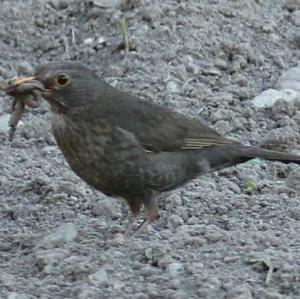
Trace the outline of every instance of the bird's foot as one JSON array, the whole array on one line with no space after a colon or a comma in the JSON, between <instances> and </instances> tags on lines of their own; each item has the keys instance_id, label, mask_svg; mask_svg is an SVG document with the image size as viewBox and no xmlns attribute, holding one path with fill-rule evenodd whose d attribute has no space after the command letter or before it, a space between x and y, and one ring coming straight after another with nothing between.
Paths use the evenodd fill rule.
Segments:
<instances>
[{"instance_id":1,"label":"bird's foot","mask_svg":"<svg viewBox=\"0 0 300 299\"><path fill-rule=\"evenodd\" d=\"M158 206L156 201L153 197L148 199L143 202L145 210L145 218L142 223L140 223L138 227L135 229L133 229L133 223L136 218L137 218L137 214L135 213L134 213L129 216L129 220L124 234L124 238L128 240L136 236L147 228L147 226L155 220L158 216Z\"/></svg>"},{"instance_id":2,"label":"bird's foot","mask_svg":"<svg viewBox=\"0 0 300 299\"><path fill-rule=\"evenodd\" d=\"M128 224L125 231L124 235L124 239L128 240L134 237L146 229L146 227L150 224L149 220L145 219L139 225L136 229L133 229L132 227L133 225L129 223Z\"/></svg>"},{"instance_id":3,"label":"bird's foot","mask_svg":"<svg viewBox=\"0 0 300 299\"><path fill-rule=\"evenodd\" d=\"M128 218L128 222L126 226L126 228L124 234L124 239L130 239L132 234L133 228L133 223L137 217L137 215L131 214Z\"/></svg>"}]
</instances>

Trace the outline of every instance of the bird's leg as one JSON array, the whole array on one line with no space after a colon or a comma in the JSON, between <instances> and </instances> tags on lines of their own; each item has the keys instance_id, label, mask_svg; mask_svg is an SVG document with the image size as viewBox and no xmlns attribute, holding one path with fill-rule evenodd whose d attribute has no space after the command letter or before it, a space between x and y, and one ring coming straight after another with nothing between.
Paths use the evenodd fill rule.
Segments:
<instances>
[{"instance_id":1,"label":"bird's leg","mask_svg":"<svg viewBox=\"0 0 300 299\"><path fill-rule=\"evenodd\" d=\"M131 237L131 233L133 229L133 224L138 215L139 214L135 214L131 213L128 218L128 224L127 222L126 228L124 234L125 239L129 239Z\"/></svg>"},{"instance_id":2,"label":"bird's leg","mask_svg":"<svg viewBox=\"0 0 300 299\"><path fill-rule=\"evenodd\" d=\"M141 224L135 229L129 237L131 238L134 237L141 232L158 217L158 205L156 199L153 197L145 199L143 202L145 210L145 218Z\"/></svg>"},{"instance_id":3,"label":"bird's leg","mask_svg":"<svg viewBox=\"0 0 300 299\"><path fill-rule=\"evenodd\" d=\"M130 199L132 200L127 200L127 202L130 208L130 213L131 213L128 217L128 222L125 231L124 235L125 239L129 239L131 237L133 224L138 215L139 212L141 207L141 201L136 199L134 200Z\"/></svg>"}]
</instances>

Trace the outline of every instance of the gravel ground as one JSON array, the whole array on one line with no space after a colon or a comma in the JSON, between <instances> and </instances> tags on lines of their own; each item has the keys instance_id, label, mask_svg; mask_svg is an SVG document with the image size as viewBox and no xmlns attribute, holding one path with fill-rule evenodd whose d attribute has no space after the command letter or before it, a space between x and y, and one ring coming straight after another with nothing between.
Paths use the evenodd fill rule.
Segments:
<instances>
[{"instance_id":1,"label":"gravel ground","mask_svg":"<svg viewBox=\"0 0 300 299\"><path fill-rule=\"evenodd\" d=\"M76 298L80 299L107 298L145 298L274 299L300 298L300 216L299 191L300 168L294 164L287 165L257 160L204 176L175 191L162 194L160 200L160 217L147 232L128 242L123 242L122 236L128 211L124 202L107 197L93 190L72 173L56 145L50 131L48 106L44 103L39 109L25 113L13 142L8 142L6 125L11 99L1 93L0 107L0 298L19 299L44 298ZM267 109L255 109L251 100L264 90L273 87L284 70L296 65L300 57L300 0L143 0L139 1L25 0L1 0L0 5L0 80L32 72L32 68L46 61L70 59L84 62L111 84L200 119L221 133L249 144L262 144L266 147L300 153L300 112L296 103L278 103ZM127 19L130 37L135 49L129 52L117 50L121 40L119 23L123 14Z\"/></svg>"}]
</instances>

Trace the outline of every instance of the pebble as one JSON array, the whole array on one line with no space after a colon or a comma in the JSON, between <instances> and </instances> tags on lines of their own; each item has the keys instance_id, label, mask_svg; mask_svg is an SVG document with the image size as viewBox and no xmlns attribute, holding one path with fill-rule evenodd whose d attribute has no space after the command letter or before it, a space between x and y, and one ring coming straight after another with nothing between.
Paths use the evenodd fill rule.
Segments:
<instances>
[{"instance_id":1,"label":"pebble","mask_svg":"<svg viewBox=\"0 0 300 299\"><path fill-rule=\"evenodd\" d=\"M287 102L281 99L278 99L274 104L272 108L271 109L274 120L278 120L279 121L281 120L283 116L287 116L291 117L295 114L296 108L294 102L295 101L289 101Z\"/></svg>"},{"instance_id":2,"label":"pebble","mask_svg":"<svg viewBox=\"0 0 300 299\"><path fill-rule=\"evenodd\" d=\"M92 211L94 215L99 216L112 217L116 217L121 216L121 210L120 206L116 200L109 199L107 200L103 199L98 202L92 207Z\"/></svg>"},{"instance_id":3,"label":"pebble","mask_svg":"<svg viewBox=\"0 0 300 299\"><path fill-rule=\"evenodd\" d=\"M286 102L294 102L299 100L299 94L297 91L290 89L277 90L273 89L267 89L253 99L252 102L255 107L259 109L262 108L271 108L278 100L282 100Z\"/></svg>"},{"instance_id":4,"label":"pebble","mask_svg":"<svg viewBox=\"0 0 300 299\"><path fill-rule=\"evenodd\" d=\"M151 266L147 264L147 265L140 269L139 273L141 273L139 274L146 277L147 276L159 275L157 274L160 273L161 270L156 267Z\"/></svg>"},{"instance_id":5,"label":"pebble","mask_svg":"<svg viewBox=\"0 0 300 299\"><path fill-rule=\"evenodd\" d=\"M16 65L17 73L20 75L24 75L22 76L29 75L30 75L34 73L34 69L33 68L29 63L27 60L21 60L23 61L18 61L17 66Z\"/></svg>"},{"instance_id":6,"label":"pebble","mask_svg":"<svg viewBox=\"0 0 300 299\"><path fill-rule=\"evenodd\" d=\"M233 79L233 82L239 86L242 87L248 87L249 85L248 79L244 76L240 74L236 74Z\"/></svg>"},{"instance_id":7,"label":"pebble","mask_svg":"<svg viewBox=\"0 0 300 299\"><path fill-rule=\"evenodd\" d=\"M24 293L11 292L13 293L9 293L7 297L7 299L29 299L32 298L28 295Z\"/></svg>"},{"instance_id":8,"label":"pebble","mask_svg":"<svg viewBox=\"0 0 300 299\"><path fill-rule=\"evenodd\" d=\"M179 88L176 82L172 81L168 81L166 85L166 89L168 93L175 93L179 92Z\"/></svg>"},{"instance_id":9,"label":"pebble","mask_svg":"<svg viewBox=\"0 0 300 299\"><path fill-rule=\"evenodd\" d=\"M258 298L269 299L284 299L285 297L284 295L284 297L280 294L279 293L267 290L267 289L262 288L258 290L257 289L258 296L261 296Z\"/></svg>"},{"instance_id":10,"label":"pebble","mask_svg":"<svg viewBox=\"0 0 300 299\"><path fill-rule=\"evenodd\" d=\"M7 134L10 128L9 125L10 115L8 114L4 114L0 116L0 132L2 132L6 134L6 132Z\"/></svg>"},{"instance_id":11,"label":"pebble","mask_svg":"<svg viewBox=\"0 0 300 299\"><path fill-rule=\"evenodd\" d=\"M162 13L161 8L158 4L156 6L154 2L151 6L145 6L145 7L141 9L141 14L144 21L149 22L153 22L160 17L161 13Z\"/></svg>"},{"instance_id":12,"label":"pebble","mask_svg":"<svg viewBox=\"0 0 300 299\"><path fill-rule=\"evenodd\" d=\"M192 62L188 62L186 66L186 68L187 72L191 73L196 76L197 75L200 73L200 67L196 64Z\"/></svg>"},{"instance_id":13,"label":"pebble","mask_svg":"<svg viewBox=\"0 0 300 299\"><path fill-rule=\"evenodd\" d=\"M86 194L85 188L80 184L76 184L72 182L68 181L67 181L60 182L60 183L57 191L63 193L67 194L69 196L73 196L79 198L83 198Z\"/></svg>"},{"instance_id":14,"label":"pebble","mask_svg":"<svg viewBox=\"0 0 300 299\"><path fill-rule=\"evenodd\" d=\"M55 266L57 266L59 262L68 256L69 252L69 251L63 249L57 248L59 249L52 249L39 251L35 254L36 256L36 263L40 269L49 274L53 272Z\"/></svg>"},{"instance_id":15,"label":"pebble","mask_svg":"<svg viewBox=\"0 0 300 299\"><path fill-rule=\"evenodd\" d=\"M184 222L182 218L177 215L171 215L169 218L167 225L168 228L174 231L176 230L176 228L184 224Z\"/></svg>"},{"instance_id":16,"label":"pebble","mask_svg":"<svg viewBox=\"0 0 300 299\"><path fill-rule=\"evenodd\" d=\"M295 220L298 221L300 221L300 207L291 207L289 210L289 217L290 217Z\"/></svg>"},{"instance_id":17,"label":"pebble","mask_svg":"<svg viewBox=\"0 0 300 299\"><path fill-rule=\"evenodd\" d=\"M300 192L299 180L300 176L300 171L298 170L294 170L296 171L291 172L288 177L286 183L287 186L292 189L298 192Z\"/></svg>"},{"instance_id":18,"label":"pebble","mask_svg":"<svg viewBox=\"0 0 300 299\"><path fill-rule=\"evenodd\" d=\"M45 237L37 246L38 247L49 249L62 246L64 244L72 241L77 237L78 233L76 226L72 223L67 223L62 225L57 229L53 232Z\"/></svg>"},{"instance_id":19,"label":"pebble","mask_svg":"<svg viewBox=\"0 0 300 299\"><path fill-rule=\"evenodd\" d=\"M188 293L186 293L182 291L175 291L167 298L174 299L184 299L189 298L189 297Z\"/></svg>"},{"instance_id":20,"label":"pebble","mask_svg":"<svg viewBox=\"0 0 300 299\"><path fill-rule=\"evenodd\" d=\"M94 40L93 38L88 38L84 40L83 43L83 44L88 45L92 44Z\"/></svg>"},{"instance_id":21,"label":"pebble","mask_svg":"<svg viewBox=\"0 0 300 299\"><path fill-rule=\"evenodd\" d=\"M225 299L253 299L253 297L250 290L245 286L237 286L232 289L228 291L225 297Z\"/></svg>"},{"instance_id":22,"label":"pebble","mask_svg":"<svg viewBox=\"0 0 300 299\"><path fill-rule=\"evenodd\" d=\"M49 3L57 10L62 10L67 8L68 6L68 1L66 0L51 0Z\"/></svg>"},{"instance_id":23,"label":"pebble","mask_svg":"<svg viewBox=\"0 0 300 299\"><path fill-rule=\"evenodd\" d=\"M282 128L277 128L269 131L260 142L260 146L270 149L274 149L281 151L285 151L290 150L290 149L295 147L295 144L298 144L300 141L300 134L296 132L295 132L289 127L280 127Z\"/></svg>"},{"instance_id":24,"label":"pebble","mask_svg":"<svg viewBox=\"0 0 300 299\"><path fill-rule=\"evenodd\" d=\"M174 278L178 276L183 269L183 265L181 263L177 262L172 262L174 263L170 263L167 267L167 269L166 269L169 275Z\"/></svg>"},{"instance_id":25,"label":"pebble","mask_svg":"<svg viewBox=\"0 0 300 299\"><path fill-rule=\"evenodd\" d=\"M228 133L232 131L232 128L230 122L225 120L219 120L219 122L218 120L214 126L214 128L219 134L224 135L228 135Z\"/></svg>"},{"instance_id":26,"label":"pebble","mask_svg":"<svg viewBox=\"0 0 300 299\"><path fill-rule=\"evenodd\" d=\"M107 273L105 269L101 269L88 276L89 281L93 284L107 284L109 280L108 277Z\"/></svg>"},{"instance_id":27,"label":"pebble","mask_svg":"<svg viewBox=\"0 0 300 299\"><path fill-rule=\"evenodd\" d=\"M71 294L71 298L78 299L94 299L99 298L99 290L90 286L91 285L83 284L85 285L79 284L81 285L76 285L72 290Z\"/></svg>"},{"instance_id":28,"label":"pebble","mask_svg":"<svg viewBox=\"0 0 300 299\"><path fill-rule=\"evenodd\" d=\"M295 10L291 15L291 19L294 24L294 25L299 26L300 26L300 10Z\"/></svg>"},{"instance_id":29,"label":"pebble","mask_svg":"<svg viewBox=\"0 0 300 299\"><path fill-rule=\"evenodd\" d=\"M118 9L122 8L123 5L127 3L126 2L125 0L92 0L93 4L98 7L107 9L108 8L112 9L110 8Z\"/></svg>"},{"instance_id":30,"label":"pebble","mask_svg":"<svg viewBox=\"0 0 300 299\"><path fill-rule=\"evenodd\" d=\"M216 226L214 225L207 225L204 230L205 230L205 238L206 238L208 242L217 242L226 239L227 237L226 233Z\"/></svg>"},{"instance_id":31,"label":"pebble","mask_svg":"<svg viewBox=\"0 0 300 299\"><path fill-rule=\"evenodd\" d=\"M300 65L293 67L282 73L277 82L274 86L275 89L280 90L287 89L291 89L300 92Z\"/></svg>"}]
</instances>

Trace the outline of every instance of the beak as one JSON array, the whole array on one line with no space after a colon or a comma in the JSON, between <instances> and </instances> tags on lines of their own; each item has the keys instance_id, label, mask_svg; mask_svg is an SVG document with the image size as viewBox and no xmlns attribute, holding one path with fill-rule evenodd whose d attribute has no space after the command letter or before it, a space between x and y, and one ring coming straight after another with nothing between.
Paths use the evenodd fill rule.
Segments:
<instances>
[{"instance_id":1,"label":"beak","mask_svg":"<svg viewBox=\"0 0 300 299\"><path fill-rule=\"evenodd\" d=\"M19 85L25 83L29 83L37 78L34 76L30 76L28 77L14 77L10 79L10 83L13 85Z\"/></svg>"},{"instance_id":2,"label":"beak","mask_svg":"<svg viewBox=\"0 0 300 299\"><path fill-rule=\"evenodd\" d=\"M33 92L34 90L38 90L43 93L50 90L47 90L42 82L41 83L37 77L38 76L31 76L27 77L14 77L10 79L6 85L4 90L5 90L7 94L13 95L20 94L24 94Z\"/></svg>"}]
</instances>

